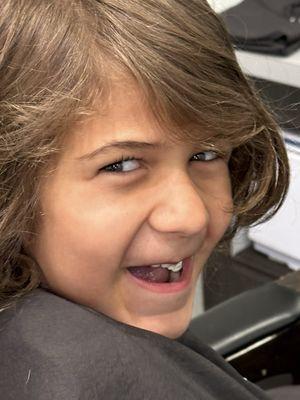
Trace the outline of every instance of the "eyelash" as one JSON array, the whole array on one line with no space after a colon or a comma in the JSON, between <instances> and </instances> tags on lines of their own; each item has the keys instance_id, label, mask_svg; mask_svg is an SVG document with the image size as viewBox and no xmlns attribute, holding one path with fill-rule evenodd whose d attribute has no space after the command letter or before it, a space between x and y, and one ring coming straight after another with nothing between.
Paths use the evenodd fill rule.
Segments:
<instances>
[{"instance_id":1,"label":"eyelash","mask_svg":"<svg viewBox=\"0 0 300 400\"><path fill-rule=\"evenodd\" d=\"M130 173L136 171L119 171L115 170L109 171L111 170L106 170L107 168L112 167L126 161L140 161L143 159L129 156L122 156L122 158L118 160L117 160L110 164L100 169L98 172L110 173L115 174L125 174ZM212 162L220 158L220 156L217 152L213 151L203 151L205 152L200 152L195 154L193 157L197 156L199 154L210 153L214 153L215 157L211 159L203 160L198 160L200 161L208 163L208 162Z\"/></svg>"}]
</instances>

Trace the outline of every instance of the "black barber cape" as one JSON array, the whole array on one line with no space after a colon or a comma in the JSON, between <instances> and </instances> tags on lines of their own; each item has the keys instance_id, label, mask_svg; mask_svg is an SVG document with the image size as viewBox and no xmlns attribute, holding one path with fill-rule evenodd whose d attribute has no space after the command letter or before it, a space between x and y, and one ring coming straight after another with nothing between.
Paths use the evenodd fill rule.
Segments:
<instances>
[{"instance_id":1,"label":"black barber cape","mask_svg":"<svg viewBox=\"0 0 300 400\"><path fill-rule=\"evenodd\" d=\"M188 330L177 340L170 339L161 335L118 322L102 314L67 300L43 289L36 289L19 301L16 307L0 312L0 400L151 400L251 400L268 398L262 391L241 377L238 373L210 348L196 340Z\"/></svg>"},{"instance_id":2,"label":"black barber cape","mask_svg":"<svg viewBox=\"0 0 300 400\"><path fill-rule=\"evenodd\" d=\"M300 47L300 0L245 0L236 6L225 11L222 15L234 43L238 47L244 50L285 56L290 54Z\"/></svg>"}]
</instances>

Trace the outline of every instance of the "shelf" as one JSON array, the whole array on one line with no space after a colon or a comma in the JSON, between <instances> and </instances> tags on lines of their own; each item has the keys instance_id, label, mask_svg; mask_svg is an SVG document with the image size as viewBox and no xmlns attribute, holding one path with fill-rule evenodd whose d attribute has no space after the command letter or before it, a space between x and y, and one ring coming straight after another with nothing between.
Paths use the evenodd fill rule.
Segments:
<instances>
[{"instance_id":1,"label":"shelf","mask_svg":"<svg viewBox=\"0 0 300 400\"><path fill-rule=\"evenodd\" d=\"M299 50L287 57L279 56L274 56L237 50L236 55L239 63L244 73L254 77L284 84L290 86L300 88L300 50Z\"/></svg>"}]
</instances>

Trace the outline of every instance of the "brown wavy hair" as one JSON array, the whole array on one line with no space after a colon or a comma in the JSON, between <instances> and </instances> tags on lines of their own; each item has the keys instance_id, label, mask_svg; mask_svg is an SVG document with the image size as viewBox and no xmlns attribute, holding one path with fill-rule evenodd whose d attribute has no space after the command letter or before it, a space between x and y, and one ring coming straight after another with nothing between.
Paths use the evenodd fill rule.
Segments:
<instances>
[{"instance_id":1,"label":"brown wavy hair","mask_svg":"<svg viewBox=\"0 0 300 400\"><path fill-rule=\"evenodd\" d=\"M25 251L26 240L34 233L39 214L39 186L42 176L57 162L65 137L76 123L106 108L113 76L130 76L138 84L158 122L168 129L170 136L183 142L202 143L203 130L208 134L207 144L225 143L233 149L229 163L232 185L234 208L234 218L227 239L238 229L271 217L281 205L288 187L289 170L285 148L276 123L270 111L265 107L249 81L241 71L225 28L219 16L213 12L205 0L57 0L1 0L0 7L0 254L0 306L4 308L40 284L40 276L35 262Z\"/></svg>"}]
</instances>

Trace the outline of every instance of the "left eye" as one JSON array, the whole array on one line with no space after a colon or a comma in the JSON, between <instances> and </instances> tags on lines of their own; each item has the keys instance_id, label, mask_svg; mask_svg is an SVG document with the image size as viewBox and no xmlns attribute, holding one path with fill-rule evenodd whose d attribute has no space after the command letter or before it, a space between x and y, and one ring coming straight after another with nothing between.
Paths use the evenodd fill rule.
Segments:
<instances>
[{"instance_id":1,"label":"left eye","mask_svg":"<svg viewBox=\"0 0 300 400\"><path fill-rule=\"evenodd\" d=\"M213 151L205 151L198 153L192 157L197 157L199 161L212 161L218 158L219 158L219 156L217 152Z\"/></svg>"},{"instance_id":2,"label":"left eye","mask_svg":"<svg viewBox=\"0 0 300 400\"><path fill-rule=\"evenodd\" d=\"M100 171L102 171L110 173L126 173L130 172L135 169L134 168L135 161L139 161L143 159L140 158L130 157L122 157L122 159L114 161L114 162L100 169ZM191 160L194 161L207 162L212 161L220 157L219 156L215 151L202 151L204 152L200 152L192 157L197 159L195 160ZM126 166L125 167L122 171L122 164Z\"/></svg>"}]
</instances>

